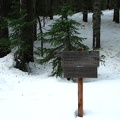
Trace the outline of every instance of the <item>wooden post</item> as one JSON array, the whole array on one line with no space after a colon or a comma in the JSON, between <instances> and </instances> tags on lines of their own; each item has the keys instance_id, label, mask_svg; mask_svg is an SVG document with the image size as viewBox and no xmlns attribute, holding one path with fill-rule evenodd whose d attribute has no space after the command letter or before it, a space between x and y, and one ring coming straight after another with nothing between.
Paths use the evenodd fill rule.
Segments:
<instances>
[{"instance_id":1,"label":"wooden post","mask_svg":"<svg viewBox=\"0 0 120 120\"><path fill-rule=\"evenodd\" d=\"M78 78L78 115L79 117L83 117L83 78ZM82 51L83 49L82 48L78 48L77 51Z\"/></svg>"},{"instance_id":2,"label":"wooden post","mask_svg":"<svg viewBox=\"0 0 120 120\"><path fill-rule=\"evenodd\" d=\"M91 78L97 78L97 68L99 65L99 52L97 51L82 51L82 48L78 48L76 52L72 51L63 51L61 55L62 62L61 63L62 68L63 66L64 73L64 77L69 78L67 79L72 78L77 78L78 82L78 115L79 117L83 117L83 79L84 77ZM78 52L79 51L81 52Z\"/></svg>"},{"instance_id":3,"label":"wooden post","mask_svg":"<svg viewBox=\"0 0 120 120\"><path fill-rule=\"evenodd\" d=\"M78 115L79 117L83 117L83 78L78 78Z\"/></svg>"}]
</instances>

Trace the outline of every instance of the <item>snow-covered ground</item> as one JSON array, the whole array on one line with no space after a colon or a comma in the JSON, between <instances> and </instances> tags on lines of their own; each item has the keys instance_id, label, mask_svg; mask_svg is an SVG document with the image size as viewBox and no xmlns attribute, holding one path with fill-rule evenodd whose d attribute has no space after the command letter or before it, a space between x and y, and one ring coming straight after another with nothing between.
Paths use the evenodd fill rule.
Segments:
<instances>
[{"instance_id":1,"label":"snow-covered ground","mask_svg":"<svg viewBox=\"0 0 120 120\"><path fill-rule=\"evenodd\" d=\"M33 73L28 75L28 74L14 68L13 54L12 53L8 55L3 58L0 58L0 120L120 120L120 24L116 24L112 22L113 14L113 10L107 10L103 12L101 26L101 45L100 54L106 56L105 66L101 64L98 68L98 78L84 78L84 85L84 113L83 117L76 117L77 111L77 107L78 103L77 98L78 92L77 83L73 83L72 81L68 81L64 78L60 78L50 77L49 76L51 70L51 66L49 64L45 66L34 64L30 65L33 69ZM82 36L88 39L84 42L91 48L92 44L92 13L89 14L89 23L82 23L82 13L77 13L72 17L76 20L81 22L82 26L80 29L81 36Z\"/></svg>"}]
</instances>

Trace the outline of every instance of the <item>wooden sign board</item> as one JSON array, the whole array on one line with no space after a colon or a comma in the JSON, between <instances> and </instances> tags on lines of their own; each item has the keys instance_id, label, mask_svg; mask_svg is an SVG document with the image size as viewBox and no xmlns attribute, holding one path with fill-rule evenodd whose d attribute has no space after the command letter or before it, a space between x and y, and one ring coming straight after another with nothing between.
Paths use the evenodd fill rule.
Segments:
<instances>
[{"instance_id":1,"label":"wooden sign board","mask_svg":"<svg viewBox=\"0 0 120 120\"><path fill-rule=\"evenodd\" d=\"M64 70L64 77L69 78L97 78L97 67L64 67L63 72Z\"/></svg>"},{"instance_id":2,"label":"wooden sign board","mask_svg":"<svg viewBox=\"0 0 120 120\"><path fill-rule=\"evenodd\" d=\"M62 62L61 64L63 68L66 67L82 67L80 66L84 67L86 66L90 66L94 67L92 66L96 67L99 66L99 51L80 51L82 52L76 51L63 51L61 55Z\"/></svg>"},{"instance_id":3,"label":"wooden sign board","mask_svg":"<svg viewBox=\"0 0 120 120\"><path fill-rule=\"evenodd\" d=\"M83 78L97 78L97 68L99 65L99 51L63 51L61 55L61 60L62 60L61 64L63 68L64 73L64 77L69 78L78 78L78 116L82 117L83 115Z\"/></svg>"}]
</instances>

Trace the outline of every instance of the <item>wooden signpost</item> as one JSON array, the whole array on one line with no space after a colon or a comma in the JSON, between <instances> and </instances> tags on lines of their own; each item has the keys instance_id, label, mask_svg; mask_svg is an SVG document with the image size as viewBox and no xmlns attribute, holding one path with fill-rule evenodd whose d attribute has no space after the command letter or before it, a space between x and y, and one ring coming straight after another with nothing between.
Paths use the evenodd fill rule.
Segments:
<instances>
[{"instance_id":1,"label":"wooden signpost","mask_svg":"<svg viewBox=\"0 0 120 120\"><path fill-rule=\"evenodd\" d=\"M87 66L85 67L90 66L88 67L92 66L91 67L95 66L95 67L99 66L99 61L98 63L99 59L99 52L97 51L80 51L82 52L78 51L63 51L61 55L62 59L62 64L60 64L64 67L76 67L83 66L83 67Z\"/></svg>"},{"instance_id":2,"label":"wooden signpost","mask_svg":"<svg viewBox=\"0 0 120 120\"><path fill-rule=\"evenodd\" d=\"M97 78L97 67L64 67L63 69L64 73L64 77L69 78L79 78L77 77L82 78Z\"/></svg>"},{"instance_id":3,"label":"wooden signpost","mask_svg":"<svg viewBox=\"0 0 120 120\"><path fill-rule=\"evenodd\" d=\"M81 51L82 49L77 50L79 51L63 51L61 55L61 61L62 59L61 65L63 69L64 73L64 77L69 78L78 78L78 115L79 117L83 117L83 78L97 78L97 68L99 65L99 51Z\"/></svg>"}]
</instances>

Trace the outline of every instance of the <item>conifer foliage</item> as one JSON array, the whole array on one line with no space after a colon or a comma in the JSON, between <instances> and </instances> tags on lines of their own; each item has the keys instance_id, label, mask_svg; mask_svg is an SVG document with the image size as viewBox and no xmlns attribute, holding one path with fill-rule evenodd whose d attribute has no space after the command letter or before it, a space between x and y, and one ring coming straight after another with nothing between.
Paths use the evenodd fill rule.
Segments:
<instances>
[{"instance_id":1,"label":"conifer foliage","mask_svg":"<svg viewBox=\"0 0 120 120\"><path fill-rule=\"evenodd\" d=\"M63 51L75 51L76 49L81 47L85 49L88 49L88 47L81 43L85 38L80 37L77 35L81 34L77 32L78 28L80 25L80 23L79 23L74 20L70 19L71 14L72 16L72 11L71 11L69 6L65 5L60 8L60 13L59 11L60 18L55 21L51 26L51 29L41 35L44 36L45 42L49 43L52 47L50 48L44 48L44 55L43 59L41 59L38 61L42 64L47 62L51 60L53 68L52 73L53 77L55 75L57 78L58 76L62 77L63 70L62 69L61 64L61 60L60 53Z\"/></svg>"},{"instance_id":2,"label":"conifer foliage","mask_svg":"<svg viewBox=\"0 0 120 120\"><path fill-rule=\"evenodd\" d=\"M11 0L7 1L9 0L0 0L0 57L4 57L5 56L9 53L10 53L10 43L9 36L8 23L8 19L7 21L9 10L10 12L10 6Z\"/></svg>"},{"instance_id":3,"label":"conifer foliage","mask_svg":"<svg viewBox=\"0 0 120 120\"><path fill-rule=\"evenodd\" d=\"M35 15L34 10L34 1L32 0L28 2L27 0L23 0L19 1L20 0L14 0L12 4L13 4L12 8L11 17L9 20L9 25L12 29L12 33L10 35L11 43L11 47L16 48L16 53L15 51L14 58L16 63L15 67L23 71L28 72L30 71L28 65L29 67L29 62L33 62L34 60L33 54L33 50L34 32L34 26L36 22L36 20L34 16Z\"/></svg>"}]
</instances>

